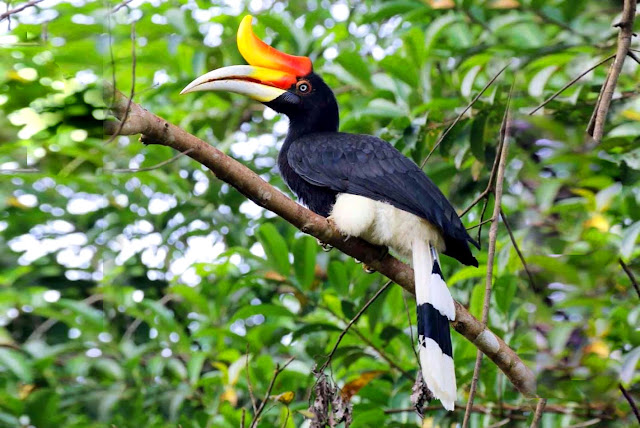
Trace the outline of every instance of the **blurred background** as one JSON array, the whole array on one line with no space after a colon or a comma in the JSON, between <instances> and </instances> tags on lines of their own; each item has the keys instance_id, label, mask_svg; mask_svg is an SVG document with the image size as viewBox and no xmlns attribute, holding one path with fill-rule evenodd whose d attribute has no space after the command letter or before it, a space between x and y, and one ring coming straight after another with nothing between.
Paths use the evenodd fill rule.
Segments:
<instances>
[{"instance_id":1,"label":"blurred background","mask_svg":"<svg viewBox=\"0 0 640 428\"><path fill-rule=\"evenodd\" d=\"M141 145L136 136L111 139L101 129L108 112L100 84L104 78L149 110L221 149L287 193L273 161L287 131L287 119L245 97L224 93L178 94L187 83L210 69L244 63L236 48L235 35L241 17L251 12L256 18L255 33L286 53L311 56L315 69L335 91L341 110L341 131L379 135L420 164L455 118L504 66L509 65L447 135L423 168L461 212L486 188L509 92L514 117L502 208L513 236L501 221L489 324L537 374L539 394L550 399L540 426L638 426L620 385L640 403L640 305L630 277L640 275L637 240L640 229L640 65L628 57L616 89L602 144L594 145L585 134L610 62L595 68L533 115L532 110L578 75L615 53L622 1L526 0L172 1L70 1L44 0L0 20L0 427L237 427L252 420L251 392L262 401L277 365L296 357L275 383L259 426L308 427L315 378L311 369L323 363L345 325L385 281L381 274L366 275L358 264L336 251L320 252L315 240L245 198L187 156L161 164L177 154L167 147ZM327 372L353 406L351 427L414 427L422 424L409 402L417 367L411 335L415 315L414 298L393 284L346 334ZM535 401L524 399L488 359L484 359L470 427L529 426ZM443 257L443 270L454 297L480 317L486 271L488 226L481 229L478 270ZM459 405L466 404L477 348L453 331ZM447 414L436 401L425 412L424 428L461 424L464 408ZM481 222L482 202L462 218L468 228ZM0 1L0 15L25 3ZM640 49L637 36L631 48Z\"/></svg>"}]
</instances>

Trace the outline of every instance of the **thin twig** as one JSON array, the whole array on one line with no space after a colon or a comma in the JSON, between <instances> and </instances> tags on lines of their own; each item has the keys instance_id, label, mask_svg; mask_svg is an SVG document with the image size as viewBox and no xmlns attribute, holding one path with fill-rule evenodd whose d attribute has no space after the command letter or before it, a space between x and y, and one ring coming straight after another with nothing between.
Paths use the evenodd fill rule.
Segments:
<instances>
[{"instance_id":1,"label":"thin twig","mask_svg":"<svg viewBox=\"0 0 640 428\"><path fill-rule=\"evenodd\" d=\"M127 5L133 1L134 0L125 0L116 6L111 10L111 14L115 13L116 12Z\"/></svg>"},{"instance_id":2,"label":"thin twig","mask_svg":"<svg viewBox=\"0 0 640 428\"><path fill-rule=\"evenodd\" d=\"M251 423L250 428L256 428L258 423L259 418L265 407L271 395L272 390L276 380L280 373L296 358L292 356L284 363L282 367L278 364L275 369L274 374L268 387L266 392L265 397L261 403Z\"/></svg>"},{"instance_id":3,"label":"thin twig","mask_svg":"<svg viewBox=\"0 0 640 428\"><path fill-rule=\"evenodd\" d=\"M368 345L374 349L389 365L399 371L404 376L408 379L412 381L414 380L412 375L401 367L394 360L394 359L387 354L381 349L372 342L370 338L363 334L356 326L352 327L354 333L362 340Z\"/></svg>"},{"instance_id":4,"label":"thin twig","mask_svg":"<svg viewBox=\"0 0 640 428\"><path fill-rule=\"evenodd\" d=\"M472 226L466 228L468 231L474 229L492 221L491 219L487 219L487 220L482 221L479 223Z\"/></svg>"},{"instance_id":5,"label":"thin twig","mask_svg":"<svg viewBox=\"0 0 640 428\"><path fill-rule=\"evenodd\" d=\"M573 85L583 77L598 67L607 62L615 57L615 54L613 54L599 62L582 73L575 78L570 81L548 98L542 103L529 113L529 115L532 115L542 108L558 96L567 89Z\"/></svg>"},{"instance_id":6,"label":"thin twig","mask_svg":"<svg viewBox=\"0 0 640 428\"><path fill-rule=\"evenodd\" d=\"M640 424L640 412L633 399L626 389L624 388L622 384L618 384L619 388L623 395L626 399L630 405L632 410L638 421Z\"/></svg>"},{"instance_id":7,"label":"thin twig","mask_svg":"<svg viewBox=\"0 0 640 428\"><path fill-rule=\"evenodd\" d=\"M482 200L488 196L492 191L498 164L499 164L499 159L502 148L502 139L501 139L496 149L496 153L489 178L488 184L481 194L477 196L474 200L459 216L460 217L464 216L475 206ZM481 218L484 214L485 207L483 211Z\"/></svg>"},{"instance_id":8,"label":"thin twig","mask_svg":"<svg viewBox=\"0 0 640 428\"><path fill-rule=\"evenodd\" d=\"M488 321L489 307L492 289L494 264L502 195L505 169L507 160L511 126L511 115L510 110L511 92L510 92L505 115L503 120L501 136L502 141L495 185L495 196L494 207L489 235L487 266L487 273L485 283L485 293L481 321L486 328ZM479 349L477 353L468 401L463 422L463 428L468 426L472 406L476 391L482 359L482 353Z\"/></svg>"},{"instance_id":9,"label":"thin twig","mask_svg":"<svg viewBox=\"0 0 640 428\"><path fill-rule=\"evenodd\" d=\"M9 10L4 13L0 14L0 21L4 20L5 18L9 18L14 14L18 13L26 9L34 6L40 3L45 0L32 0L18 7L11 10Z\"/></svg>"},{"instance_id":10,"label":"thin twig","mask_svg":"<svg viewBox=\"0 0 640 428\"><path fill-rule=\"evenodd\" d=\"M374 295L360 310L355 316L354 318L350 320L339 336L332 350L329 354L325 362L317 372L322 373L326 368L331 361L341 341L351 327L361 316L367 309L388 287L392 282L391 280L388 280Z\"/></svg>"},{"instance_id":11,"label":"thin twig","mask_svg":"<svg viewBox=\"0 0 640 428\"><path fill-rule=\"evenodd\" d=\"M607 115L619 76L628 53L632 38L636 7L637 0L625 0L621 20L617 25L620 29L618 36L618 45L614 62L611 67L609 77L602 89L602 97L598 106L597 106L592 136L594 141L599 144L604 134L604 128L606 121Z\"/></svg>"},{"instance_id":12,"label":"thin twig","mask_svg":"<svg viewBox=\"0 0 640 428\"><path fill-rule=\"evenodd\" d=\"M510 418L505 418L493 424L487 426L486 428L498 428L506 425L512 421L512 419Z\"/></svg>"},{"instance_id":13,"label":"thin twig","mask_svg":"<svg viewBox=\"0 0 640 428\"><path fill-rule=\"evenodd\" d=\"M538 402L530 428L538 428L540 420L546 406L547 400L546 398L541 398Z\"/></svg>"},{"instance_id":14,"label":"thin twig","mask_svg":"<svg viewBox=\"0 0 640 428\"><path fill-rule=\"evenodd\" d=\"M639 64L640 64L640 58L633 53L631 49L629 49L629 51L627 53L628 56L630 57Z\"/></svg>"},{"instance_id":15,"label":"thin twig","mask_svg":"<svg viewBox=\"0 0 640 428\"><path fill-rule=\"evenodd\" d=\"M598 110L602 99L603 93L602 89L606 86L609 80L611 73L611 68L608 69L607 75L599 93L592 113L586 130L587 134L592 135L595 126L595 122L597 115Z\"/></svg>"},{"instance_id":16,"label":"thin twig","mask_svg":"<svg viewBox=\"0 0 640 428\"><path fill-rule=\"evenodd\" d=\"M508 63L493 77L456 118L452 124L443 132L429 153L420 165L422 169L429 159L450 131L476 102L497 79L509 66L512 63Z\"/></svg>"},{"instance_id":17,"label":"thin twig","mask_svg":"<svg viewBox=\"0 0 640 428\"><path fill-rule=\"evenodd\" d=\"M409 334L410 332L411 347L416 358L416 361L419 361L419 356L415 346L414 346L416 342L414 338L413 330L412 319L407 302L406 294L403 291L402 295L403 297L403 301L408 320L410 330Z\"/></svg>"},{"instance_id":18,"label":"thin twig","mask_svg":"<svg viewBox=\"0 0 640 428\"><path fill-rule=\"evenodd\" d=\"M18 168L16 169L0 169L0 174L6 174L25 173L36 173L41 172L39 169L35 168Z\"/></svg>"},{"instance_id":19,"label":"thin twig","mask_svg":"<svg viewBox=\"0 0 640 428\"><path fill-rule=\"evenodd\" d=\"M505 214L501 208L500 214L502 218L504 224L507 230L515 250L522 263L526 273L529 279L532 289L537 291L537 286L533 278L533 276L523 255L516 241L515 237Z\"/></svg>"},{"instance_id":20,"label":"thin twig","mask_svg":"<svg viewBox=\"0 0 640 428\"><path fill-rule=\"evenodd\" d=\"M126 173L145 172L155 170L167 165L173 162L194 150L193 148L187 150L176 155L169 159L152 166L148 167L141 168L135 169L136 168L117 169L105 170L105 172L110 173Z\"/></svg>"},{"instance_id":21,"label":"thin twig","mask_svg":"<svg viewBox=\"0 0 640 428\"><path fill-rule=\"evenodd\" d=\"M256 400L254 395L251 381L250 377L249 366L249 344L247 341L246 352L246 378L252 407L255 415L257 413L257 409Z\"/></svg>"},{"instance_id":22,"label":"thin twig","mask_svg":"<svg viewBox=\"0 0 640 428\"><path fill-rule=\"evenodd\" d=\"M127 106L124 112L124 116L120 119L119 125L116 132L114 132L106 143L110 143L116 139L122 130L127 120L135 92L136 70L136 34L135 25L136 21L131 22L131 39L132 47L131 45L132 63L132 72L131 70L132 78L130 94L128 98Z\"/></svg>"},{"instance_id":23,"label":"thin twig","mask_svg":"<svg viewBox=\"0 0 640 428\"><path fill-rule=\"evenodd\" d=\"M569 428L582 428L595 425L601 422L603 418L594 418L587 421L580 423L568 426L566 427Z\"/></svg>"},{"instance_id":24,"label":"thin twig","mask_svg":"<svg viewBox=\"0 0 640 428\"><path fill-rule=\"evenodd\" d=\"M246 408L245 410L243 407L242 411L241 422L241 428L245 428Z\"/></svg>"},{"instance_id":25,"label":"thin twig","mask_svg":"<svg viewBox=\"0 0 640 428\"><path fill-rule=\"evenodd\" d=\"M619 263L629 278L631 282L639 297L640 297L640 286L632 271L630 269L622 259L619 259Z\"/></svg>"}]
</instances>

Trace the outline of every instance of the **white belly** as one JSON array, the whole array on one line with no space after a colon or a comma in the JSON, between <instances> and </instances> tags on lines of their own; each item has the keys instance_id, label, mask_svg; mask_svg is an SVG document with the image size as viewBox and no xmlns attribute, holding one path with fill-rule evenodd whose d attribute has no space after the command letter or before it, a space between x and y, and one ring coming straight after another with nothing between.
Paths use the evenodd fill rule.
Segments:
<instances>
[{"instance_id":1,"label":"white belly","mask_svg":"<svg viewBox=\"0 0 640 428\"><path fill-rule=\"evenodd\" d=\"M426 220L408 212L399 209L387 203L373 200L365 197L348 194L339 194L330 216L340 231L346 235L360 237L374 244L387 246L404 257L411 258L412 240L417 239L432 243L438 251L442 252L445 248L442 236L438 229Z\"/></svg>"}]
</instances>

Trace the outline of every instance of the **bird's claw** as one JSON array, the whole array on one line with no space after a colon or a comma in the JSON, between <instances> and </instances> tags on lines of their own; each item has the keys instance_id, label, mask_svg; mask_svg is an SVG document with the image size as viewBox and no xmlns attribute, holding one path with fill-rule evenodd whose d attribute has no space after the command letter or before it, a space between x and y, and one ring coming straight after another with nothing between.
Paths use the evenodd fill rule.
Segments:
<instances>
[{"instance_id":1,"label":"bird's claw","mask_svg":"<svg viewBox=\"0 0 640 428\"><path fill-rule=\"evenodd\" d=\"M324 252L328 252L332 250L333 248L334 247L329 244L325 243L318 239L317 238L317 242L321 247Z\"/></svg>"},{"instance_id":2,"label":"bird's claw","mask_svg":"<svg viewBox=\"0 0 640 428\"><path fill-rule=\"evenodd\" d=\"M368 274L372 274L376 272L377 271L368 265L367 264L363 264L363 268L364 272Z\"/></svg>"}]
</instances>

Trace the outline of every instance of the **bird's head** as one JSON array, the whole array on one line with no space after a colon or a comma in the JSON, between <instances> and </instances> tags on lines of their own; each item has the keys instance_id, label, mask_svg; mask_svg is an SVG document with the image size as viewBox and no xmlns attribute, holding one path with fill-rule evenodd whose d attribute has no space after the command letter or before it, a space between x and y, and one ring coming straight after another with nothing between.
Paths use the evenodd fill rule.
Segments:
<instances>
[{"instance_id":1,"label":"bird's head","mask_svg":"<svg viewBox=\"0 0 640 428\"><path fill-rule=\"evenodd\" d=\"M225 67L211 71L197 78L184 88L180 94L199 91L230 91L248 96L289 117L293 124L303 125L313 131L337 131L337 105L333 93L320 76L314 73L311 61L308 57L290 55L279 51L263 42L252 31L252 16L245 16L238 29L237 40L238 49L249 65L238 65Z\"/></svg>"}]
</instances>

